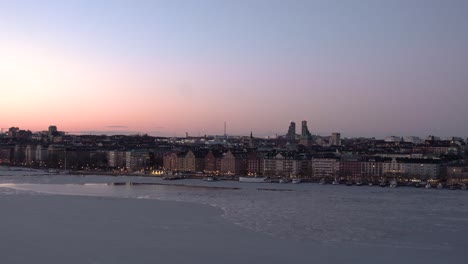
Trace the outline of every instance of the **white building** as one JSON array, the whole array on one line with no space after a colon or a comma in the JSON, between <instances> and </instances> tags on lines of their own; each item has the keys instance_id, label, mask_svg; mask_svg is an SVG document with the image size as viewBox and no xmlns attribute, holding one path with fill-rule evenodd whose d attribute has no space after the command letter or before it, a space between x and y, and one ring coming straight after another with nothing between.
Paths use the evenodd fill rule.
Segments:
<instances>
[{"instance_id":1,"label":"white building","mask_svg":"<svg viewBox=\"0 0 468 264\"><path fill-rule=\"evenodd\" d=\"M125 166L126 156L124 151L114 150L113 151L109 151L107 152L108 166L114 168L120 168Z\"/></svg>"},{"instance_id":2,"label":"white building","mask_svg":"<svg viewBox=\"0 0 468 264\"><path fill-rule=\"evenodd\" d=\"M312 158L311 162L312 174L314 178L322 178L326 177L329 178L333 178L337 176L338 175L339 167L339 161L335 158Z\"/></svg>"}]
</instances>

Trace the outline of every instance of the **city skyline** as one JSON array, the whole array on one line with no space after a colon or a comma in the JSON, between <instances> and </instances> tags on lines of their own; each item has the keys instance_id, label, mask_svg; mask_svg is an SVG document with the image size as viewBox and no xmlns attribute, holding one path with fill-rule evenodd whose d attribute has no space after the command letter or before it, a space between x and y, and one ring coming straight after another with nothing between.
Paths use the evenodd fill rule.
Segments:
<instances>
[{"instance_id":1,"label":"city skyline","mask_svg":"<svg viewBox=\"0 0 468 264\"><path fill-rule=\"evenodd\" d=\"M222 134L226 121L228 134L268 136L286 134L289 122L307 120L311 134L327 135L338 131L345 137L426 136L430 135L467 137L468 123L463 119L468 112L467 98L468 38L464 29L468 22L468 3L464 1L338 1L296 1L286 4L282 1L43 1L0 1L0 85L2 92L0 103L0 126L6 128L14 126L35 131L45 130L51 123L68 132L138 132L158 136Z\"/></svg>"},{"instance_id":2,"label":"city skyline","mask_svg":"<svg viewBox=\"0 0 468 264\"><path fill-rule=\"evenodd\" d=\"M255 134L251 131L247 134L228 134L226 129L222 134L191 134L186 132L181 135L176 134L172 135L166 135L154 134L146 132L124 130L128 127L120 126L108 126L109 129L115 128L120 130L105 130L75 131L65 131L60 129L55 125L50 125L47 129L32 130L27 128L15 126L5 128L1 128L0 135L7 135L13 131L12 133L23 132L32 133L37 135L44 134L49 134L51 130L60 132L62 135L89 136L93 135L98 136L116 136L120 135L125 136L137 136L146 135L154 137L169 138L182 138L225 137L245 137L270 139L281 138L294 141L300 140L300 144L309 145L316 144L316 140L327 138L334 142L339 142L342 135L341 133L337 131L326 134L312 133L308 130L307 120L302 120L300 130L296 132L296 125L294 121L291 122L286 132L267 135ZM457 135L449 136L432 135L430 134L421 136L417 135L397 135L387 135L383 137L367 136L357 135L359 136L344 136L343 139L353 139L362 138L382 140L393 142L397 142L400 140L407 142L421 142L426 139L449 140L465 140L465 137ZM301 141L309 139L311 141Z\"/></svg>"}]
</instances>

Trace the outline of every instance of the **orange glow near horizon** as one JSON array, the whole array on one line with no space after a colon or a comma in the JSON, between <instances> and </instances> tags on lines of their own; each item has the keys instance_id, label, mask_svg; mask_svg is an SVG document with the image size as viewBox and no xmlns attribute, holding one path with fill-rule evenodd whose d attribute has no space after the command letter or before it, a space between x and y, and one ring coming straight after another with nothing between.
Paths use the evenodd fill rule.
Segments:
<instances>
[{"instance_id":1,"label":"orange glow near horizon","mask_svg":"<svg viewBox=\"0 0 468 264\"><path fill-rule=\"evenodd\" d=\"M15 45L0 45L0 70L1 74L0 85L4 90L0 106L2 126L19 126L26 129L37 130L46 130L49 124L56 124L62 129L67 131L98 130L104 126L119 125L134 127L148 117L149 112L157 111L158 105L151 102L158 102L143 94L139 94L138 88L131 87L139 82L134 81L135 77L126 69L98 61L93 61L30 47ZM145 129L143 126L136 129Z\"/></svg>"},{"instance_id":2,"label":"orange glow near horizon","mask_svg":"<svg viewBox=\"0 0 468 264\"><path fill-rule=\"evenodd\" d=\"M198 86L217 86L211 81L198 76L208 76L192 71L190 76L184 78L178 77L177 73L156 65L151 74L143 74L128 66L109 61L80 57L55 50L28 46L17 43L8 45L4 42L0 47L0 70L1 74L0 87L5 90L0 100L0 122L2 127L14 126L35 131L47 130L49 125L57 125L60 130L76 133L83 131L124 131L146 133L158 135L181 135L187 132L191 134L222 133L222 125L227 115L231 118L242 118L242 113L233 113L226 109L230 106L219 102L216 94L204 94L198 92ZM181 70L174 62L172 69Z\"/></svg>"}]
</instances>

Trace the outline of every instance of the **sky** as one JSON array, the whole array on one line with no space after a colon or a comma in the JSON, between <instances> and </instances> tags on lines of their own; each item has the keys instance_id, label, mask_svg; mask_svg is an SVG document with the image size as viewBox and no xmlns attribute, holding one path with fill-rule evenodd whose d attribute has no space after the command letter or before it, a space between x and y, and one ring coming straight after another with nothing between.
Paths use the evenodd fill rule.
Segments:
<instances>
[{"instance_id":1,"label":"sky","mask_svg":"<svg viewBox=\"0 0 468 264\"><path fill-rule=\"evenodd\" d=\"M286 134L290 121L299 123L307 119L310 133L324 135L339 131L345 137L383 137L391 135L408 136L468 136L468 0L325 0L321 1L281 0L170 0L166 1L122 0L83 0L51 1L0 0L0 128L15 126L33 131L46 130L49 125L56 125L61 130L73 133L146 133L157 136L170 136L223 134L225 121L228 134L265 136Z\"/></svg>"}]
</instances>

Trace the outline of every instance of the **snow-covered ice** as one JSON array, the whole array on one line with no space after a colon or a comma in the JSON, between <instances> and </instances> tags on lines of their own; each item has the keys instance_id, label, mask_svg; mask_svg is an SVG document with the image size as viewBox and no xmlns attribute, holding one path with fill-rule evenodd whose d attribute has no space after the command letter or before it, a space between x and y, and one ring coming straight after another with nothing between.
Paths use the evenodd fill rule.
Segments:
<instances>
[{"instance_id":1,"label":"snow-covered ice","mask_svg":"<svg viewBox=\"0 0 468 264\"><path fill-rule=\"evenodd\" d=\"M158 259L162 263L285 263L418 263L434 263L464 261L468 239L468 192L430 189L341 186L310 184L256 184L233 182L205 182L198 180L185 180L168 182L186 186L158 185L108 185L112 182L141 182L164 184L169 183L157 178L134 177L49 175L42 172L0 171L0 197L3 216L0 221L1 234L10 233L0 244L1 255L11 256L12 261L28 258L28 249L43 263L60 263L46 257L44 251L37 251L32 242L25 243L20 254L12 255L13 248L21 247L21 240L34 240L45 247L49 244L60 247L62 251L56 254L64 258L70 253L81 263L129 263L122 251L127 249L128 258L134 257L133 263L148 263ZM89 262L84 256L78 257L66 244L67 240L72 247L89 255ZM288 189L284 192L264 190L269 189ZM214 186L237 188L233 189L209 188ZM34 228L48 230L47 234ZM75 244L74 240L81 241L79 246ZM139 232L129 232L135 227ZM23 230L23 226L33 226ZM160 246L151 247L147 243Z\"/></svg>"}]
</instances>

